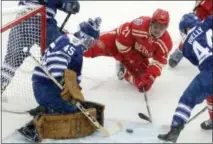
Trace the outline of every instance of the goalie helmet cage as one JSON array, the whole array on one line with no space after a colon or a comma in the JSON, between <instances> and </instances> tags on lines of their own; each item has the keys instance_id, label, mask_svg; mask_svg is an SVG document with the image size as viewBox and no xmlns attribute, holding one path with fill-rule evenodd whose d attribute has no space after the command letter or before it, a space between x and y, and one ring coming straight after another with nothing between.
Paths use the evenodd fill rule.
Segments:
<instances>
[{"instance_id":1,"label":"goalie helmet cage","mask_svg":"<svg viewBox=\"0 0 213 144\"><path fill-rule=\"evenodd\" d=\"M44 6L36 5L27 5L25 6L19 6L12 8L2 9L2 17L1 38L2 45L1 58L1 93L2 111L17 112L24 112L28 110L37 106L37 104L33 96L32 81L31 81L33 70L36 65L37 64L23 53L23 47L30 47L34 44L40 45L40 49L30 49L31 53L38 59L41 59L41 55L44 51L46 47L46 9Z\"/></svg>"}]
</instances>

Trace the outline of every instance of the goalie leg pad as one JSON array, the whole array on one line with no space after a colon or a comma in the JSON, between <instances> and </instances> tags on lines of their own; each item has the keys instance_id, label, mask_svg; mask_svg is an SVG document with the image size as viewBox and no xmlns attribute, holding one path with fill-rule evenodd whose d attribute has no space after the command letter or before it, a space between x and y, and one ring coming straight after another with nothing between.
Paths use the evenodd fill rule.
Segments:
<instances>
[{"instance_id":1,"label":"goalie leg pad","mask_svg":"<svg viewBox=\"0 0 213 144\"><path fill-rule=\"evenodd\" d=\"M46 138L55 139L67 139L83 137L90 135L94 132L95 132L96 128L94 126L82 112L78 112L76 113L70 114L46 115L41 115L41 117L37 120L35 119L36 128L38 132L39 136L39 140L40 138L41 140ZM89 109L86 110L90 113L90 114L96 118L97 118L96 108L91 108Z\"/></svg>"}]
</instances>

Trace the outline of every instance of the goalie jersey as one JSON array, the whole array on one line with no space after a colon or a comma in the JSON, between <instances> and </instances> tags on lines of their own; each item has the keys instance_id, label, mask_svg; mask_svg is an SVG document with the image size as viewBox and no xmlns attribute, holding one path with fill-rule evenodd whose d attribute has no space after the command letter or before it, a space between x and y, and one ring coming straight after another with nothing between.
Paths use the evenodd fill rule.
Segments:
<instances>
[{"instance_id":1,"label":"goalie jersey","mask_svg":"<svg viewBox=\"0 0 213 144\"><path fill-rule=\"evenodd\" d=\"M59 37L53 42L52 42L46 50L42 58L42 65L46 67L51 75L56 78L57 81L62 82L63 82L63 78L65 69L70 69L76 72L77 78L77 82L80 83L81 79L81 72L83 60L83 50L80 43L80 40L78 39L74 36L70 34L68 35L62 35ZM34 70L32 78L33 81L38 81L42 83L47 83L52 82L52 81L38 65Z\"/></svg>"},{"instance_id":2,"label":"goalie jersey","mask_svg":"<svg viewBox=\"0 0 213 144\"><path fill-rule=\"evenodd\" d=\"M182 52L183 50L183 55L193 64L198 67L200 71L204 69L208 69L212 68L212 60L213 62L212 55L212 29L213 25L212 16L209 16L206 20L202 22L190 30L184 42Z\"/></svg>"}]
</instances>

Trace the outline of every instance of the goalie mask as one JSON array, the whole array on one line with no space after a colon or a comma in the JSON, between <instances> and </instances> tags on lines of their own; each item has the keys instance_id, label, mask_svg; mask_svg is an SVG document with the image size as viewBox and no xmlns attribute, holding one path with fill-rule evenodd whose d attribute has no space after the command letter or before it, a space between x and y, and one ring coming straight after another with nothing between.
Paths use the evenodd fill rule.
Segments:
<instances>
[{"instance_id":1,"label":"goalie mask","mask_svg":"<svg viewBox=\"0 0 213 144\"><path fill-rule=\"evenodd\" d=\"M169 13L166 11L161 9L157 9L154 13L152 17L150 28L150 32L152 36L157 37L157 38L162 36L166 30L169 24Z\"/></svg>"},{"instance_id":2,"label":"goalie mask","mask_svg":"<svg viewBox=\"0 0 213 144\"><path fill-rule=\"evenodd\" d=\"M99 38L100 32L99 28L101 23L101 19L99 17L94 20L90 19L86 22L84 22L80 23L79 28L79 32L77 37L79 37L80 38L85 51L89 48L93 46L97 39Z\"/></svg>"}]
</instances>

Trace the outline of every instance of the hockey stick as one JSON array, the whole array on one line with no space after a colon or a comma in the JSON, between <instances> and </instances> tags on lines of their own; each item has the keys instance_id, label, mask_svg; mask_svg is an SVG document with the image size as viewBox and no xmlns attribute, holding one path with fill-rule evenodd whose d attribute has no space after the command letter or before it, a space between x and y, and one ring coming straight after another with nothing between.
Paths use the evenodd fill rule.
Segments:
<instances>
[{"instance_id":1,"label":"hockey stick","mask_svg":"<svg viewBox=\"0 0 213 144\"><path fill-rule=\"evenodd\" d=\"M118 132L122 127L121 123L119 121L116 125L116 126L111 129L107 129L105 128L101 125L100 124L96 119L96 118L91 115L81 104L80 102L76 101L69 102L77 106L82 113L90 120L97 129L98 130L105 136L109 136L113 134L114 133ZM37 64L47 75L60 89L63 89L63 86L59 83L58 82L49 72L45 66L41 65L39 61L32 55L31 54L28 48L26 47L22 50L31 57ZM35 44L34 47L40 47Z\"/></svg>"},{"instance_id":2,"label":"hockey stick","mask_svg":"<svg viewBox=\"0 0 213 144\"><path fill-rule=\"evenodd\" d=\"M29 112L25 111L20 112L18 111L13 111L5 109L2 109L2 112L5 112L13 114L27 114Z\"/></svg>"},{"instance_id":3,"label":"hockey stick","mask_svg":"<svg viewBox=\"0 0 213 144\"><path fill-rule=\"evenodd\" d=\"M188 120L186 124L188 124L189 123L197 117L208 109L208 107L206 105L203 109L198 112L198 113Z\"/></svg>"},{"instance_id":4,"label":"hockey stick","mask_svg":"<svg viewBox=\"0 0 213 144\"><path fill-rule=\"evenodd\" d=\"M71 15L71 13L68 13L60 28L60 30L59 28L60 32L62 31L64 27Z\"/></svg>"},{"instance_id":5,"label":"hockey stick","mask_svg":"<svg viewBox=\"0 0 213 144\"><path fill-rule=\"evenodd\" d=\"M199 6L202 6L200 5L204 3L204 1L199 1L197 2L196 3L194 9L193 7L193 12L195 12Z\"/></svg>"},{"instance_id":6,"label":"hockey stick","mask_svg":"<svg viewBox=\"0 0 213 144\"><path fill-rule=\"evenodd\" d=\"M147 96L147 92L146 94L145 88L143 88L144 96L146 104L146 106L148 113L149 117L142 113L138 113L138 116L142 119L149 121L151 124L152 122L152 117L151 112L149 106Z\"/></svg>"}]
</instances>

